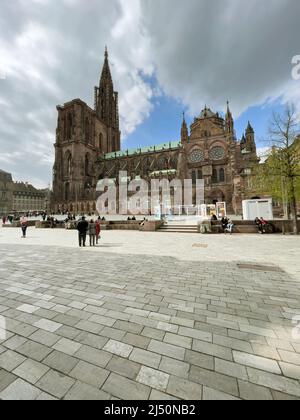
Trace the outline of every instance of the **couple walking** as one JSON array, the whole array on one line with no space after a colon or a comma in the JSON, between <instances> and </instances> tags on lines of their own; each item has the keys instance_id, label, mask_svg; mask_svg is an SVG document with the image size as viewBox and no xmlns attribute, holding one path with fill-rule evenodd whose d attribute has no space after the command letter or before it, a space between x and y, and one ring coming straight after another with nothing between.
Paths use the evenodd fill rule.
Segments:
<instances>
[{"instance_id":1,"label":"couple walking","mask_svg":"<svg viewBox=\"0 0 300 420\"><path fill-rule=\"evenodd\" d=\"M79 236L79 244L80 248L81 246L85 247L86 245L86 238L87 234L89 234L90 242L90 246L93 247L97 244L98 244L101 230L100 219L101 221L100 217L95 223L94 220L89 221L91 222L86 221L85 217L81 217L83 218L78 222L77 227L78 232Z\"/></svg>"}]
</instances>

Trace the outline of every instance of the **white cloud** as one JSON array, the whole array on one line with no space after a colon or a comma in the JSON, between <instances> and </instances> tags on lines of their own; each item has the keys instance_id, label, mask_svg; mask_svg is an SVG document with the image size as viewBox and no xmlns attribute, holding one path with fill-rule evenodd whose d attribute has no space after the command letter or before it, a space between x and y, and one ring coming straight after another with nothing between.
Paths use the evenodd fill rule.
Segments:
<instances>
[{"instance_id":1,"label":"white cloud","mask_svg":"<svg viewBox=\"0 0 300 420\"><path fill-rule=\"evenodd\" d=\"M235 0L215 0L210 2L195 0L184 2L175 2L171 0L161 1L159 8L153 6L153 0L143 0L143 14L146 18L146 29L151 35L151 44L159 82L166 94L181 99L193 115L197 114L205 103L216 109L225 109L227 99L230 100L235 116L239 115L251 106L262 104L270 97L275 98L284 94L287 84L291 79L291 59L299 50L299 25L300 3L293 0L274 0L270 3L259 0L251 0L242 4Z\"/></svg>"},{"instance_id":2,"label":"white cloud","mask_svg":"<svg viewBox=\"0 0 300 420\"><path fill-rule=\"evenodd\" d=\"M102 63L104 46L108 44L115 88L120 93L120 111L123 139L149 116L159 95L163 93L180 101L189 109L191 115L198 114L205 103L215 109L223 110L228 98L236 117L250 107L281 98L282 102L292 100L300 105L299 82L291 81L291 58L299 53L299 25L300 3L293 0L272 0L272 4L256 0L241 3L235 0L190 0L186 2L171 0L64 0L58 2L49 0L5 0L2 4L0 19L0 72L6 74L6 80L0 80L0 130L1 166L27 180L35 179L46 186L51 179L56 120L56 105L78 97L92 105L94 85L98 84ZM153 81L158 80L158 86Z\"/></svg>"}]
</instances>

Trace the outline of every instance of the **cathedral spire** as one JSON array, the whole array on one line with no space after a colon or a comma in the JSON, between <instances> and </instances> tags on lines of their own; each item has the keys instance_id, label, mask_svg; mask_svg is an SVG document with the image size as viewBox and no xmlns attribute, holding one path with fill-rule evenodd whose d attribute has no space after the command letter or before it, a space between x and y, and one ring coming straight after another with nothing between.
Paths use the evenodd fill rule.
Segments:
<instances>
[{"instance_id":1,"label":"cathedral spire","mask_svg":"<svg viewBox=\"0 0 300 420\"><path fill-rule=\"evenodd\" d=\"M105 47L104 62L100 79L99 87L95 87L95 109L97 117L105 124L107 128L115 131L110 141L109 151L115 151L120 150L119 116L118 99L118 93L114 91L113 81L112 79L108 56L109 58L107 47Z\"/></svg>"},{"instance_id":2,"label":"cathedral spire","mask_svg":"<svg viewBox=\"0 0 300 420\"><path fill-rule=\"evenodd\" d=\"M225 120L226 132L230 134L234 134L234 122L233 118L229 105L229 101L227 101L227 111Z\"/></svg>"},{"instance_id":3,"label":"cathedral spire","mask_svg":"<svg viewBox=\"0 0 300 420\"><path fill-rule=\"evenodd\" d=\"M189 136L187 124L185 118L185 112L183 112L183 118L181 130L181 142L183 143L187 143L189 140Z\"/></svg>"},{"instance_id":4,"label":"cathedral spire","mask_svg":"<svg viewBox=\"0 0 300 420\"><path fill-rule=\"evenodd\" d=\"M111 85L112 91L113 89L113 85L111 73L109 64L108 55L108 51L107 47L105 47L104 62L101 75L100 82L100 90L102 85Z\"/></svg>"}]
</instances>

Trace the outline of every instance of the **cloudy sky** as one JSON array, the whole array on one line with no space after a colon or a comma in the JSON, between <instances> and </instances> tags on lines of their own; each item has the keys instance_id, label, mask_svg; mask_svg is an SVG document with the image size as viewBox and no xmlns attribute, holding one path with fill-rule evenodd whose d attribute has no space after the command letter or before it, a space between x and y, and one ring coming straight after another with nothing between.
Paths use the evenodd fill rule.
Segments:
<instances>
[{"instance_id":1,"label":"cloudy sky","mask_svg":"<svg viewBox=\"0 0 300 420\"><path fill-rule=\"evenodd\" d=\"M300 54L300 2L296 0L250 0L243 2L234 0L124 0L17 0L0 0L0 168L13 173L14 179L29 181L42 188L50 183L53 162L57 105L78 97L93 106L93 87L98 84L103 60L104 46L108 45L115 89L119 91L123 148L127 148L178 140L183 109L191 122L206 104L216 111L223 112L228 99L236 120L237 133L240 137L250 119L256 130L259 147L264 147L269 121L273 111L280 111L286 101L294 101L300 110L300 82L292 79L292 57Z\"/></svg>"}]
</instances>

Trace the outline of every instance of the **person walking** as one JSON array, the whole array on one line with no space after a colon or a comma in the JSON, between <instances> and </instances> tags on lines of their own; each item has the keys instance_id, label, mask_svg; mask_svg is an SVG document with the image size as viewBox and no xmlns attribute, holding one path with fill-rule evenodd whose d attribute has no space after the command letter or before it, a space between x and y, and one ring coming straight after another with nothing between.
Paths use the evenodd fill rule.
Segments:
<instances>
[{"instance_id":1,"label":"person walking","mask_svg":"<svg viewBox=\"0 0 300 420\"><path fill-rule=\"evenodd\" d=\"M89 228L89 224L85 219L85 217L81 217L83 218L78 222L77 227L79 239L79 244L80 248L81 246L85 247L86 245L86 238L87 232Z\"/></svg>"},{"instance_id":2,"label":"person walking","mask_svg":"<svg viewBox=\"0 0 300 420\"><path fill-rule=\"evenodd\" d=\"M99 217L95 224L96 226L96 243L98 246L101 230L101 218Z\"/></svg>"},{"instance_id":3,"label":"person walking","mask_svg":"<svg viewBox=\"0 0 300 420\"><path fill-rule=\"evenodd\" d=\"M28 226L28 221L25 215L21 217L20 222L22 233L22 238L26 238L26 234Z\"/></svg>"},{"instance_id":4,"label":"person walking","mask_svg":"<svg viewBox=\"0 0 300 420\"><path fill-rule=\"evenodd\" d=\"M95 220L91 220L89 224L88 230L89 232L90 243L90 247L95 246L96 234L96 225L94 221Z\"/></svg>"}]
</instances>

